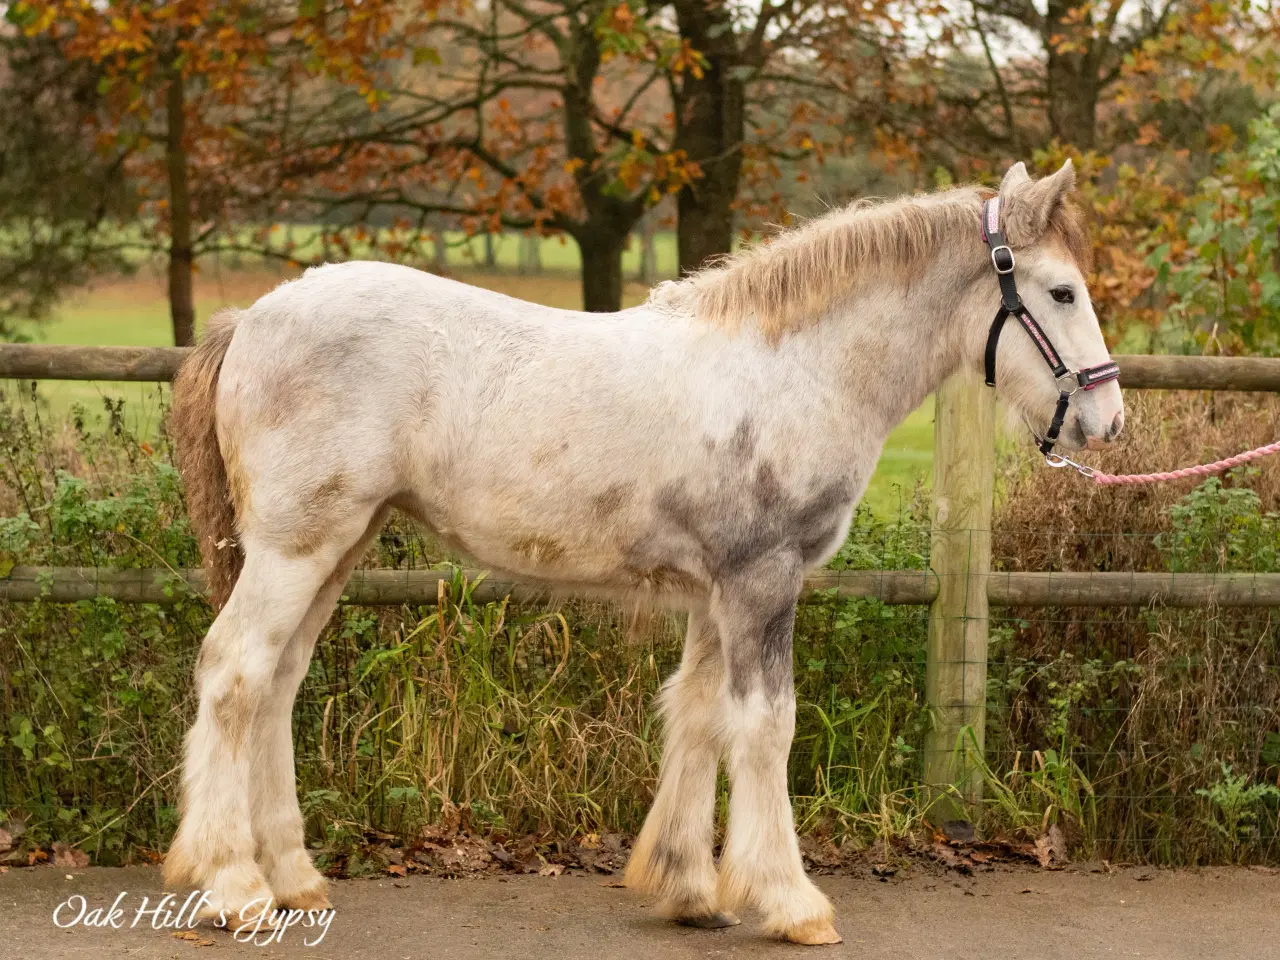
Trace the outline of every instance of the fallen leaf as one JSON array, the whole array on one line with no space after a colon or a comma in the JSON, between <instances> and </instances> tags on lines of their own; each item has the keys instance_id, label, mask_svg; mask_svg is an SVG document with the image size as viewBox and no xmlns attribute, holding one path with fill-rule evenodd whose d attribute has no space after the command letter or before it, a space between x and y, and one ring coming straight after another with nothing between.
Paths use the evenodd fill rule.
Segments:
<instances>
[{"instance_id":1,"label":"fallen leaf","mask_svg":"<svg viewBox=\"0 0 1280 960\"><path fill-rule=\"evenodd\" d=\"M63 843L53 843L53 865L63 867L69 867L77 869L88 867L90 862L89 854Z\"/></svg>"},{"instance_id":2,"label":"fallen leaf","mask_svg":"<svg viewBox=\"0 0 1280 960\"><path fill-rule=\"evenodd\" d=\"M1039 864L1042 868L1046 868L1050 865L1052 857L1050 850L1050 843L1047 834L1043 834L1036 840L1034 848L1036 858Z\"/></svg>"},{"instance_id":3,"label":"fallen leaf","mask_svg":"<svg viewBox=\"0 0 1280 960\"><path fill-rule=\"evenodd\" d=\"M1070 862L1067 842L1063 831L1056 824L1049 827L1047 834L1049 838L1051 853L1057 863L1065 864Z\"/></svg>"},{"instance_id":4,"label":"fallen leaf","mask_svg":"<svg viewBox=\"0 0 1280 960\"><path fill-rule=\"evenodd\" d=\"M564 872L565 868L562 864L548 864L539 870L539 876L548 877L558 877Z\"/></svg>"},{"instance_id":5,"label":"fallen leaf","mask_svg":"<svg viewBox=\"0 0 1280 960\"><path fill-rule=\"evenodd\" d=\"M599 883L601 887L613 889L626 889L626 884L618 881L610 881L606 882Z\"/></svg>"},{"instance_id":6,"label":"fallen leaf","mask_svg":"<svg viewBox=\"0 0 1280 960\"><path fill-rule=\"evenodd\" d=\"M407 873L406 867L402 864L391 864L386 867L387 873L400 877L405 877Z\"/></svg>"},{"instance_id":7,"label":"fallen leaf","mask_svg":"<svg viewBox=\"0 0 1280 960\"><path fill-rule=\"evenodd\" d=\"M0 853L8 852L13 846L13 839L10 833L6 830L0 828Z\"/></svg>"},{"instance_id":8,"label":"fallen leaf","mask_svg":"<svg viewBox=\"0 0 1280 960\"><path fill-rule=\"evenodd\" d=\"M48 854L42 850L34 850L28 854L27 858L29 867L31 866L48 861Z\"/></svg>"},{"instance_id":9,"label":"fallen leaf","mask_svg":"<svg viewBox=\"0 0 1280 960\"><path fill-rule=\"evenodd\" d=\"M971 871L971 866L967 859L946 843L934 843L929 851L932 856L946 866L957 870L962 873L967 873Z\"/></svg>"},{"instance_id":10,"label":"fallen leaf","mask_svg":"<svg viewBox=\"0 0 1280 960\"><path fill-rule=\"evenodd\" d=\"M215 946L214 941L206 939L202 937L194 931L179 931L171 933L171 936L176 939L190 942L197 946L204 947L211 947Z\"/></svg>"}]
</instances>

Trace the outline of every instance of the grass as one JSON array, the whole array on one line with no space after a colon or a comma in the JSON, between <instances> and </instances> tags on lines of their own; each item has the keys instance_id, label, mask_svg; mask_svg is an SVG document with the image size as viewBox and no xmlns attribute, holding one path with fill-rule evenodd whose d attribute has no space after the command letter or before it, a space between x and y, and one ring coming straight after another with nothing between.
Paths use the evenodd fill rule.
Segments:
<instances>
[{"instance_id":1,"label":"grass","mask_svg":"<svg viewBox=\"0 0 1280 960\"><path fill-rule=\"evenodd\" d=\"M48 322L29 331L33 339L43 343L148 346L172 345L164 276L144 271L129 279L106 282L78 293L62 304ZM909 498L918 480L930 480L933 437L933 399L914 412L889 438L864 500L880 515L894 515ZM582 305L577 278L567 271L576 265L576 250L569 246L569 259L555 239L543 240L543 266L566 267L531 276L466 268L454 272L457 279L545 305L575 309ZM97 417L104 410L106 398L124 398L126 415L133 430L146 434L157 425L165 388L155 385L50 380L40 387L54 415L66 415L77 402ZM225 306L246 306L280 282L282 275L266 271L213 268L198 274L196 292L199 323ZM508 236L499 241L499 263L514 262L518 238ZM624 305L642 303L647 288L633 281L624 290ZM663 267L664 235L658 235L659 265ZM451 260L464 261L465 252L451 249ZM479 240L474 240L475 253L482 256ZM666 252L674 259L674 248Z\"/></svg>"},{"instance_id":2,"label":"grass","mask_svg":"<svg viewBox=\"0 0 1280 960\"><path fill-rule=\"evenodd\" d=\"M651 698L679 658L679 623L662 614L647 622L609 605L574 600L541 605L479 602L457 575L438 603L416 608L343 608L322 638L294 715L300 789L310 838L325 865L357 873L385 868L363 844L372 830L412 839L427 822L459 823L506 841L535 832L548 843L608 830L635 831L650 800L660 752ZM1151 609L1134 610L994 610L991 617L982 835L1035 840L1050 823L1084 856L1162 863L1280 863L1280 655L1274 623L1265 611ZM129 862L164 847L176 821L176 762L192 709L190 674L211 611L176 585L171 607L110 601L0 603L0 818L25 825L20 856L55 842L75 843L100 863ZM789 774L798 822L813 841L865 846L919 835L930 810L920 783L928 623L923 610L825 595L801 606L794 634L798 721ZM1202 483L1113 492L1025 468L1032 458L1006 455L999 468L1007 493L996 509L993 538L1002 569L1276 572L1280 564L1280 464L1266 464ZM191 565L196 554L169 451L114 423L94 432L53 421L8 398L0 416L0 563L126 568ZM1249 446L1280 414L1278 398L1146 395L1131 402L1132 445L1106 454L1105 468L1124 471L1196 450ZM919 496L890 524L861 512L832 569L919 569L928 563L928 502ZM394 520L365 561L385 569L416 569L450 559L433 540Z\"/></svg>"}]
</instances>

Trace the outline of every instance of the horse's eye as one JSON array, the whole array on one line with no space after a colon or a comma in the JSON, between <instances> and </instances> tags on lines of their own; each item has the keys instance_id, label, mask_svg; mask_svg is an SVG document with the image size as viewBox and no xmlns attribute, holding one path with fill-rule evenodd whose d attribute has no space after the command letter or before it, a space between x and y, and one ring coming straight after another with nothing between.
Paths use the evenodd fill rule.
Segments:
<instances>
[{"instance_id":1,"label":"horse's eye","mask_svg":"<svg viewBox=\"0 0 1280 960\"><path fill-rule=\"evenodd\" d=\"M1054 288L1050 292L1052 297L1057 303L1066 304L1074 303L1075 298L1072 288L1068 286L1059 286Z\"/></svg>"}]
</instances>

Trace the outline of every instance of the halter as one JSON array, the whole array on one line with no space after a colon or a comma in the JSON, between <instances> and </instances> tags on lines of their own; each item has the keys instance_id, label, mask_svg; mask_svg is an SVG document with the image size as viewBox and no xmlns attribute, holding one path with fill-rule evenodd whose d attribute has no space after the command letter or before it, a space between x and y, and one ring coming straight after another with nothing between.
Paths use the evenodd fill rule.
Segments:
<instances>
[{"instance_id":1,"label":"halter","mask_svg":"<svg viewBox=\"0 0 1280 960\"><path fill-rule=\"evenodd\" d=\"M1043 438L1036 437L1040 452L1048 458L1057 441L1067 413L1071 396L1080 390L1091 390L1100 384L1119 378L1119 366L1113 361L1072 372L1065 364L1051 341L1023 303L1018 293L1014 277L1015 259L1012 251L1000 229L1000 200L998 196L984 202L981 219L982 238L990 248L991 261L998 277L1001 291L1001 305L991 325L985 349L985 381L988 386L996 387L996 358L999 339L1006 319L1011 316L1015 317L1028 334L1051 370L1059 390L1059 399L1049 428ZM1066 380L1069 390L1062 386Z\"/></svg>"}]
</instances>

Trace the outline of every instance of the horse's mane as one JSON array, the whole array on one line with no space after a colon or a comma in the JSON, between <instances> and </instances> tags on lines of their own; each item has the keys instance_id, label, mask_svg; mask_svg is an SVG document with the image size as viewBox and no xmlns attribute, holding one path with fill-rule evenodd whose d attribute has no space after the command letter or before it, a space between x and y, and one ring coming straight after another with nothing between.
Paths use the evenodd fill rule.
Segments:
<instances>
[{"instance_id":1,"label":"horse's mane","mask_svg":"<svg viewBox=\"0 0 1280 960\"><path fill-rule=\"evenodd\" d=\"M904 279L920 276L925 264L945 244L955 244L958 256L982 252L979 241L979 218L982 200L995 194L988 190L966 187L888 201L860 200L731 255L683 279L658 285L648 299L653 306L692 314L705 323L732 329L751 317L770 341L817 321L835 301L872 279L883 280L887 272ZM1056 208L1048 231L1065 246L1087 276L1091 246L1076 208L1067 205Z\"/></svg>"}]
</instances>

